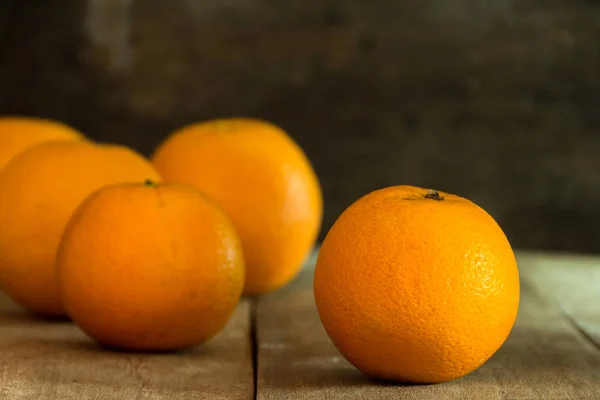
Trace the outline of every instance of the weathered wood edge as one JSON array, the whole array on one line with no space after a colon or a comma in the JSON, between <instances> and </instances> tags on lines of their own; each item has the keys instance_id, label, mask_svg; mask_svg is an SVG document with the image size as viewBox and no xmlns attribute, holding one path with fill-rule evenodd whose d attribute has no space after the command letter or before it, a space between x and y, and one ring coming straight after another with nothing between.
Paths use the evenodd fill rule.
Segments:
<instances>
[{"instance_id":1,"label":"weathered wood edge","mask_svg":"<svg viewBox=\"0 0 600 400\"><path fill-rule=\"evenodd\" d=\"M517 258L519 262L521 279L528 283L542 296L553 302L564 313L567 318L577 329L584 339L600 351L600 257L585 255L528 251L517 252Z\"/></svg>"}]
</instances>

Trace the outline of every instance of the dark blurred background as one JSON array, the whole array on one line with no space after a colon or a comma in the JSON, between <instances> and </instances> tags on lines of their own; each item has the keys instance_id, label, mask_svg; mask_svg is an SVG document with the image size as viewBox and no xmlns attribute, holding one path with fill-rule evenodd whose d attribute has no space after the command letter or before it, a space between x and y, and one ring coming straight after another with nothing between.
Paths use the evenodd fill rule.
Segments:
<instances>
[{"instance_id":1,"label":"dark blurred background","mask_svg":"<svg viewBox=\"0 0 600 400\"><path fill-rule=\"evenodd\" d=\"M515 247L599 253L600 245L600 1L594 0L295 0L0 0L0 113L33 115L57 119L79 128L92 138L129 145L146 155L173 129L194 121L226 116L254 116L271 120L286 129L305 149L321 180L327 205L321 238L341 211L359 196L379 187L400 184L434 187L468 197L488 210L501 224Z\"/></svg>"}]
</instances>

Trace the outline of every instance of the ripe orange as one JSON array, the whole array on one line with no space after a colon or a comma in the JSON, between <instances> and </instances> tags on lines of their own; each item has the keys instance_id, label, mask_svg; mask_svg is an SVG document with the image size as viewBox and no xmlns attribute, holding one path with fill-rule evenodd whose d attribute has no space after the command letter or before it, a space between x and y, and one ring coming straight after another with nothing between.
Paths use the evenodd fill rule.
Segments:
<instances>
[{"instance_id":1,"label":"ripe orange","mask_svg":"<svg viewBox=\"0 0 600 400\"><path fill-rule=\"evenodd\" d=\"M322 245L315 269L314 284L315 301L323 324L332 341L349 362L368 375L385 380L421 383L436 383L461 377L478 368L496 352L508 336L516 319L519 302L519 276L513 251L502 230L490 215L469 200L454 195L408 186L396 186L375 191L359 199L341 214L328 233Z\"/></svg>"},{"instance_id":2,"label":"ripe orange","mask_svg":"<svg viewBox=\"0 0 600 400\"><path fill-rule=\"evenodd\" d=\"M111 185L100 189L83 202L69 222L59 249L57 261L57 274L62 300L71 317L89 336L110 347L137 350L172 350L199 344L211 338L224 327L241 297L244 279L244 267L240 244L232 224L220 209L196 190L187 186L155 184L149 183Z\"/></svg>"},{"instance_id":3,"label":"ripe orange","mask_svg":"<svg viewBox=\"0 0 600 400\"><path fill-rule=\"evenodd\" d=\"M0 118L0 170L14 157L23 151L33 146L47 141L62 140L84 140L83 134L72 128L60 122L51 120L29 117L14 117L6 116Z\"/></svg>"},{"instance_id":4,"label":"ripe orange","mask_svg":"<svg viewBox=\"0 0 600 400\"><path fill-rule=\"evenodd\" d=\"M241 239L247 268L245 287L245 294L262 294L279 288L294 278L315 242L322 219L322 197L319 183L309 161L301 149L282 129L268 122L246 118L232 118L193 124L176 131L158 147L152 159L165 180L192 185L216 200L231 218Z\"/></svg>"},{"instance_id":5,"label":"ripe orange","mask_svg":"<svg viewBox=\"0 0 600 400\"><path fill-rule=\"evenodd\" d=\"M159 176L149 161L131 150L117 145L98 145L85 141L44 142L21 153L0 172L0 253L0 284L3 290L18 303L35 313L45 316L62 316L64 312L58 295L54 269L56 250L65 226L73 211L85 197L98 188L108 184L129 181L139 181L147 178L158 180Z\"/></svg>"}]
</instances>

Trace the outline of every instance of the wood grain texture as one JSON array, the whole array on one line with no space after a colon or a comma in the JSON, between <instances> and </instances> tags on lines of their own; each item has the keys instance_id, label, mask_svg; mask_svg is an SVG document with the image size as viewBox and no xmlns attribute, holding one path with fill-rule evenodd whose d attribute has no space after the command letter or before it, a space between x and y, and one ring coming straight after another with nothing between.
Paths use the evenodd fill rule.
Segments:
<instances>
[{"instance_id":1,"label":"wood grain texture","mask_svg":"<svg viewBox=\"0 0 600 400\"><path fill-rule=\"evenodd\" d=\"M584 334L592 342L600 349L600 258L596 257L566 254L527 253L523 255L524 264L521 273L539 292L554 300Z\"/></svg>"},{"instance_id":2,"label":"wood grain texture","mask_svg":"<svg viewBox=\"0 0 600 400\"><path fill-rule=\"evenodd\" d=\"M383 384L367 378L345 361L329 340L319 320L312 292L312 269L308 267L292 285L282 291L266 296L259 301L256 312L258 347L257 383L258 399L344 399L348 398L365 399L377 398L400 399L478 399L486 400L531 399L549 400L568 399L580 400L600 398L600 352L576 328L556 305L539 295L527 276L523 281L522 299L517 323L505 344L484 366L464 378L443 384L412 386Z\"/></svg>"},{"instance_id":3,"label":"wood grain texture","mask_svg":"<svg viewBox=\"0 0 600 400\"><path fill-rule=\"evenodd\" d=\"M177 353L148 354L118 353L105 350L98 347L70 322L55 322L41 321L23 312L1 296L0 309L0 398L8 400L33 399L81 400L92 399L120 400L141 399L251 399L254 392L249 327L249 307L247 301L241 303L224 331L203 346Z\"/></svg>"}]
</instances>

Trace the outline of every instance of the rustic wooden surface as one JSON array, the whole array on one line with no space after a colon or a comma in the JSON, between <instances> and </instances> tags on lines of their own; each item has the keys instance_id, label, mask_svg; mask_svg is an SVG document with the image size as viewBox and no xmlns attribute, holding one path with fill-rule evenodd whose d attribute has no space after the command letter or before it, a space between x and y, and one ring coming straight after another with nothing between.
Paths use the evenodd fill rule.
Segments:
<instances>
[{"instance_id":1,"label":"rustic wooden surface","mask_svg":"<svg viewBox=\"0 0 600 400\"><path fill-rule=\"evenodd\" d=\"M70 323L41 321L23 312L0 296L0 399L117 399L121 400L140 399L324 399L331 400L348 398L513 400L590 400L600 398L600 258L530 253L519 253L519 263L522 280L522 300L517 322L508 340L496 354L478 370L461 379L437 385L401 385L385 384L369 379L345 361L329 340L316 313L311 286L314 256L297 279L284 289L255 300L243 300L226 329L206 345L189 351L172 354L145 354L117 353L99 348Z\"/></svg>"},{"instance_id":2,"label":"rustic wooden surface","mask_svg":"<svg viewBox=\"0 0 600 400\"><path fill-rule=\"evenodd\" d=\"M596 257L589 256L571 257L567 255L553 256L532 253L524 256L524 262L528 269L523 272L530 274L532 283L536 288L554 301L581 331L600 348L600 260Z\"/></svg>"},{"instance_id":3,"label":"rustic wooden surface","mask_svg":"<svg viewBox=\"0 0 600 400\"><path fill-rule=\"evenodd\" d=\"M75 400L97 399L101 400L166 399L252 399L254 391L250 335L249 304L244 300L239 306L225 330L203 347L173 354L135 354L111 352L99 348L70 323L41 321L21 311L2 296L0 318L0 400L38 399Z\"/></svg>"},{"instance_id":4,"label":"rustic wooden surface","mask_svg":"<svg viewBox=\"0 0 600 400\"><path fill-rule=\"evenodd\" d=\"M299 278L286 290L264 297L258 305L256 312L258 347L257 389L259 399L326 399L330 400L350 398L424 399L523 400L600 399L600 348L582 333L551 296L556 293L568 305L575 321L582 315L588 316L597 329L600 324L599 313L600 259L585 263L576 258L563 258L544 268L551 258L541 255L533 256L528 254L518 258L522 277L522 299L517 323L505 345L480 369L461 379L437 385L396 385L384 384L368 379L345 361L328 339L317 315L312 294L312 270L308 267ZM546 282L554 281L550 276L562 281L566 288L557 292L558 285L545 287ZM588 272L579 279L575 277L587 268ZM591 314L577 314L587 309ZM572 292L578 292L577 297L571 297ZM570 281L565 280L565 276L572 276ZM595 319L591 319L595 308Z\"/></svg>"}]
</instances>

